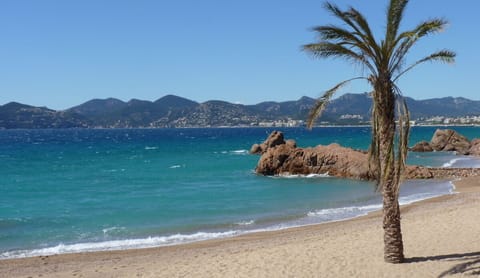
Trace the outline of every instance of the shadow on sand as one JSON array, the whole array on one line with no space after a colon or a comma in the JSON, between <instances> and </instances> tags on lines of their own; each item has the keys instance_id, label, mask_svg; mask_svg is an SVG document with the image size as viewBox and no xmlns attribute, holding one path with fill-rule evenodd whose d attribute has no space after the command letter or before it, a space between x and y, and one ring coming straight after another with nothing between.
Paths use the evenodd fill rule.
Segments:
<instances>
[{"instance_id":1,"label":"shadow on sand","mask_svg":"<svg viewBox=\"0 0 480 278\"><path fill-rule=\"evenodd\" d=\"M457 274L461 274L473 276L480 276L480 252L471 252L473 253L453 254L443 255L423 257L418 257L406 258L405 263L411 263L431 261L455 261L460 262L449 269L443 272L438 276L439 278L446 277Z\"/></svg>"}]
</instances>

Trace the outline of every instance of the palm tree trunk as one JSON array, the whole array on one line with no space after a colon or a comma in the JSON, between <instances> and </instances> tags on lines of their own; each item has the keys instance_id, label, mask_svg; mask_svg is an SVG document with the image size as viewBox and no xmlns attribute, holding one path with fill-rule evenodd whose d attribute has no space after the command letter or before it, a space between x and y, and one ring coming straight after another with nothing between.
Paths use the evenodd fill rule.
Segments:
<instances>
[{"instance_id":1,"label":"palm tree trunk","mask_svg":"<svg viewBox=\"0 0 480 278\"><path fill-rule=\"evenodd\" d=\"M398 200L399 199L395 197L396 193L392 190L392 186L384 186L383 193L383 218L384 240L384 261L391 263L400 263L404 262L403 245L401 229L401 223L400 210Z\"/></svg>"},{"instance_id":2,"label":"palm tree trunk","mask_svg":"<svg viewBox=\"0 0 480 278\"><path fill-rule=\"evenodd\" d=\"M400 221L401 221L398 199L398 194L399 186L398 181L395 177L395 153L394 149L395 127L395 96L391 87L388 82L383 82L374 93L375 117L378 124L378 139L380 167L379 182L383 196L383 218L384 240L384 261L391 263L400 263L404 261L402 234Z\"/></svg>"}]
</instances>

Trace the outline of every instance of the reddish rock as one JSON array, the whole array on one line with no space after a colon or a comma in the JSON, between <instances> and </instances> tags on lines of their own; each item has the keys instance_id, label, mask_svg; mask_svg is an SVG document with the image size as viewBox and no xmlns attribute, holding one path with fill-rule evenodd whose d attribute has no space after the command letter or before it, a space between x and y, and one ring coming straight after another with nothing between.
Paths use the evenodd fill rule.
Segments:
<instances>
[{"instance_id":1,"label":"reddish rock","mask_svg":"<svg viewBox=\"0 0 480 278\"><path fill-rule=\"evenodd\" d=\"M477 176L480 176L480 168L432 168L417 166L407 166L404 173L404 178L409 179L448 179Z\"/></svg>"},{"instance_id":2,"label":"reddish rock","mask_svg":"<svg viewBox=\"0 0 480 278\"><path fill-rule=\"evenodd\" d=\"M470 142L467 138L453 130L446 129L446 130L437 129L434 134L431 140L430 144L434 151L455 151L460 154L464 154L465 155L469 153L470 146Z\"/></svg>"},{"instance_id":3,"label":"reddish rock","mask_svg":"<svg viewBox=\"0 0 480 278\"><path fill-rule=\"evenodd\" d=\"M265 153L268 149L276 146L286 144L285 140L284 139L283 133L278 131L273 131L268 137L262 144L255 144L251 147L250 152L252 154L261 154ZM293 145L296 147L296 145L295 141L291 140L288 141L293 141L288 144Z\"/></svg>"},{"instance_id":4,"label":"reddish rock","mask_svg":"<svg viewBox=\"0 0 480 278\"><path fill-rule=\"evenodd\" d=\"M404 173L404 177L407 179L429 179L434 178L434 175L428 168L419 166L407 166L405 169Z\"/></svg>"},{"instance_id":5,"label":"reddish rock","mask_svg":"<svg viewBox=\"0 0 480 278\"><path fill-rule=\"evenodd\" d=\"M471 141L471 146L469 150L469 154L472 155L480 156L480 139L475 139Z\"/></svg>"},{"instance_id":6,"label":"reddish rock","mask_svg":"<svg viewBox=\"0 0 480 278\"><path fill-rule=\"evenodd\" d=\"M289 145L283 144L275 147L267 149L265 153L262 154L257 165L256 172L265 175L279 175L279 170L283 167L285 160L296 150Z\"/></svg>"},{"instance_id":7,"label":"reddish rock","mask_svg":"<svg viewBox=\"0 0 480 278\"><path fill-rule=\"evenodd\" d=\"M413 147L409 148L410 151L417 152L432 152L433 150L433 149L429 142L425 141L421 141L414 145Z\"/></svg>"},{"instance_id":8,"label":"reddish rock","mask_svg":"<svg viewBox=\"0 0 480 278\"><path fill-rule=\"evenodd\" d=\"M346 178L368 180L374 179L374 174L369 170L368 156L367 152L343 147L337 144L331 144L327 146L319 145L313 148L297 148L295 142L289 140L285 143L282 132L273 132L265 142L259 145L253 145L252 150L262 149L262 155L259 160L256 169L256 173L264 175L292 175L299 174L303 175L314 174L327 174L331 176ZM430 168L418 166L407 166L404 173L404 178L413 179L448 178L457 177L480 176L480 168ZM449 147L448 144L458 146L457 141L447 140L448 143L442 147ZM473 146L480 150L480 139ZM278 140L274 138L282 138Z\"/></svg>"},{"instance_id":9,"label":"reddish rock","mask_svg":"<svg viewBox=\"0 0 480 278\"><path fill-rule=\"evenodd\" d=\"M250 150L250 154L261 154L262 152L262 146L258 144L254 144L254 146L253 144Z\"/></svg>"},{"instance_id":10,"label":"reddish rock","mask_svg":"<svg viewBox=\"0 0 480 278\"><path fill-rule=\"evenodd\" d=\"M372 176L369 170L368 163L368 156L366 153L343 147L337 144L333 144L326 146L319 145L314 148L296 148L290 145L285 144L270 148L262 155L257 165L256 172L265 175L290 175L301 174L305 175L312 174L327 174L331 176L352 178L357 179L371 179Z\"/></svg>"},{"instance_id":11,"label":"reddish rock","mask_svg":"<svg viewBox=\"0 0 480 278\"><path fill-rule=\"evenodd\" d=\"M286 141L286 144L290 146L291 147L295 148L297 147L296 142L295 140L290 139Z\"/></svg>"}]
</instances>

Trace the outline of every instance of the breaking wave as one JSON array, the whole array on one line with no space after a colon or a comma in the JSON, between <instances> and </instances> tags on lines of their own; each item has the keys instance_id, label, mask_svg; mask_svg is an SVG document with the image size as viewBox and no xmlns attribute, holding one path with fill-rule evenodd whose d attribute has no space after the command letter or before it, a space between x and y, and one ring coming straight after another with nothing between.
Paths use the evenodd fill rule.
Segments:
<instances>
[{"instance_id":1,"label":"breaking wave","mask_svg":"<svg viewBox=\"0 0 480 278\"><path fill-rule=\"evenodd\" d=\"M232 230L230 231L214 233L200 232L188 235L181 234L177 234L169 236L153 237L138 239L112 240L113 241L96 242L69 244L60 244L55 246L31 250L20 250L8 251L0 254L0 259L16 258L20 258L38 256L43 256L59 254L86 252L136 249L172 245L211 239L229 237L237 235L241 232Z\"/></svg>"}]
</instances>

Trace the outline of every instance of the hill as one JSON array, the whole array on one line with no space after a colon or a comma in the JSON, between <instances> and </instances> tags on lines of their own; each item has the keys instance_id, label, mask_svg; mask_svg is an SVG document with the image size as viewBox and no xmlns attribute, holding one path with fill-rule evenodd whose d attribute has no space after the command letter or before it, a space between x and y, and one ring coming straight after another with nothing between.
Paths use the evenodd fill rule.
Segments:
<instances>
[{"instance_id":1,"label":"hill","mask_svg":"<svg viewBox=\"0 0 480 278\"><path fill-rule=\"evenodd\" d=\"M310 110L316 100L309 97L303 97L295 101L277 102L272 101L259 103L254 105L244 105L215 100L200 103L174 95L167 95L155 101L148 101L135 99L125 102L115 98L101 99L93 99L82 104L63 111L57 111L43 107L36 107L14 102L8 103L0 107L0 128L8 129L15 128L146 128L169 127L208 127L231 126L246 126L301 125L307 117ZM454 118L480 115L480 102L459 97L446 97L424 100L415 100L411 98L406 98L413 120L431 122L431 119L442 120L448 117ZM371 99L368 94L345 94L331 101L318 123L323 124L366 124L370 121Z\"/></svg>"}]
</instances>

